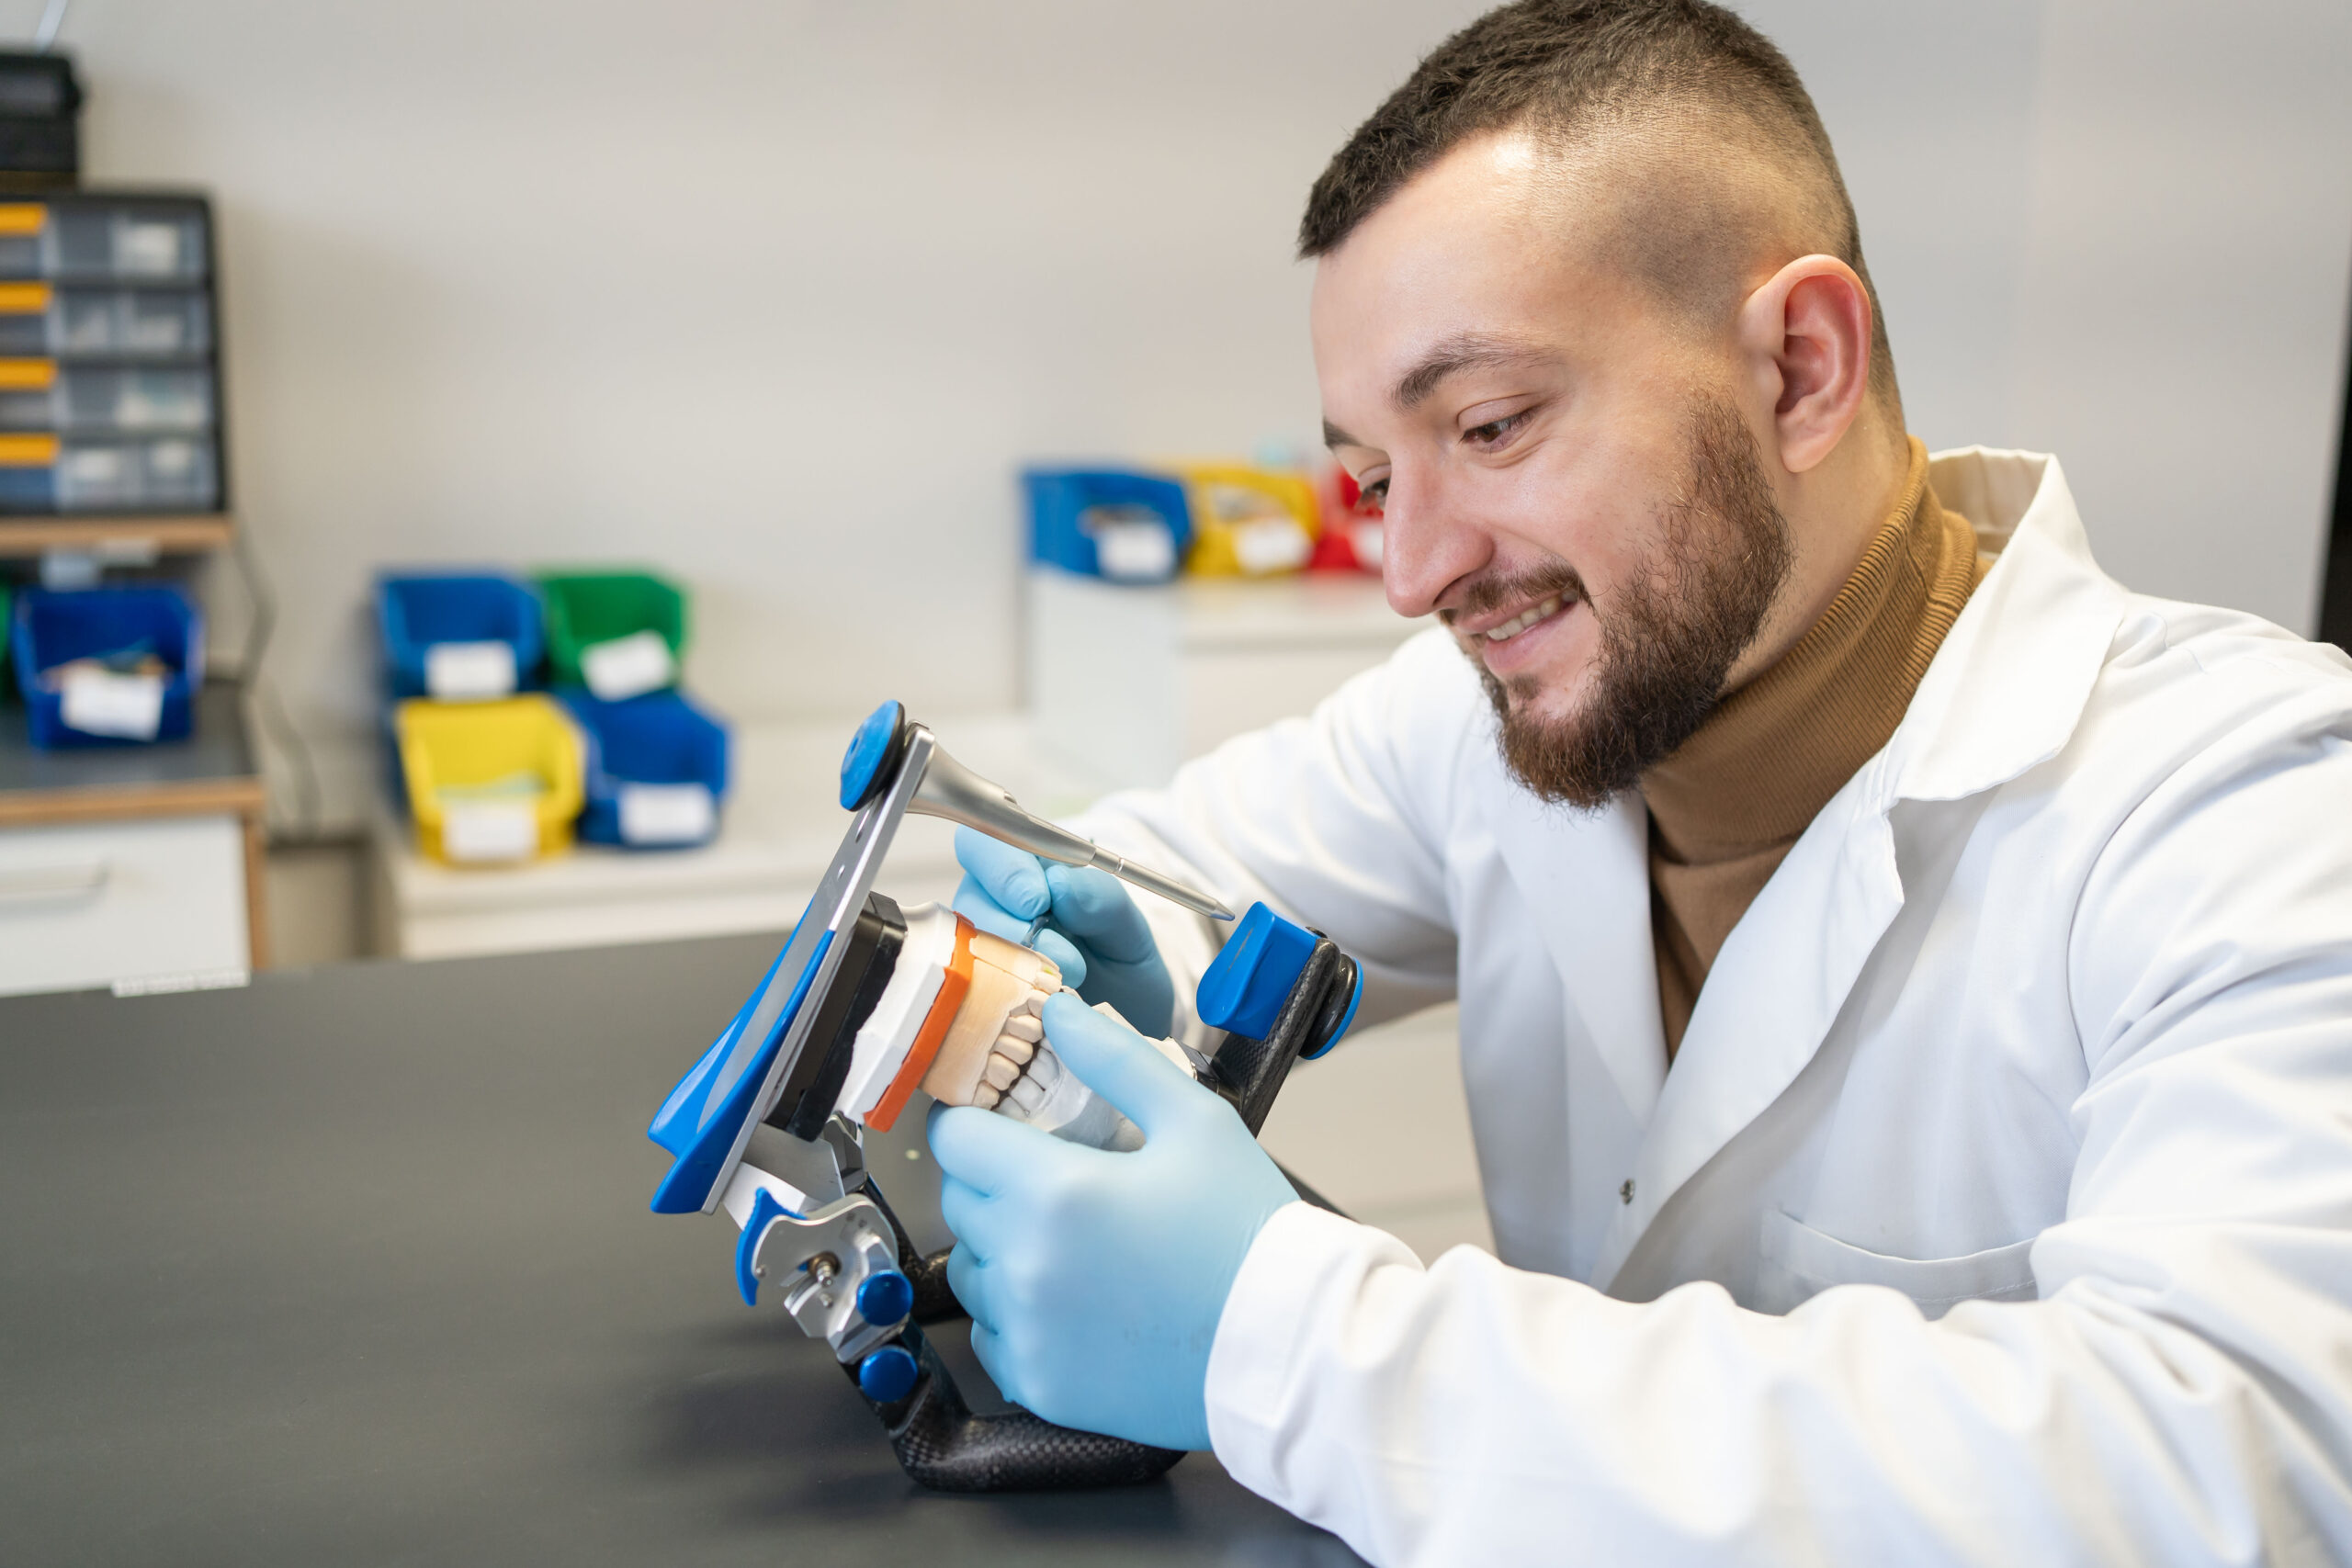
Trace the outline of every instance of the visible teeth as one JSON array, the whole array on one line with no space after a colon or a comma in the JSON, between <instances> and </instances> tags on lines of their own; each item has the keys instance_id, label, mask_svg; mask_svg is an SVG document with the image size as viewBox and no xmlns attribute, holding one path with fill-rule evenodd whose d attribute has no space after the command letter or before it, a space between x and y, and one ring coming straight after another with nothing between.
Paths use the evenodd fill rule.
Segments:
<instances>
[{"instance_id":1,"label":"visible teeth","mask_svg":"<svg viewBox=\"0 0 2352 1568\"><path fill-rule=\"evenodd\" d=\"M1024 1064L1031 1060L1036 1048L1036 1043L1026 1041L1008 1034L1001 1036L992 1046L992 1054L1007 1058L1018 1064Z\"/></svg>"},{"instance_id":2,"label":"visible teeth","mask_svg":"<svg viewBox=\"0 0 2352 1568\"><path fill-rule=\"evenodd\" d=\"M975 1088L971 1103L978 1108L984 1110L993 1108L1001 1097L1000 1089L984 1081Z\"/></svg>"},{"instance_id":3,"label":"visible teeth","mask_svg":"<svg viewBox=\"0 0 2352 1568\"><path fill-rule=\"evenodd\" d=\"M1564 602L1560 596L1554 595L1525 611L1509 622L1487 631L1483 636L1492 643L1507 640L1561 610Z\"/></svg>"},{"instance_id":4,"label":"visible teeth","mask_svg":"<svg viewBox=\"0 0 2352 1568\"><path fill-rule=\"evenodd\" d=\"M1034 1111L1046 1099L1046 1090L1034 1078L1025 1075L1016 1080L1004 1093L1023 1111Z\"/></svg>"},{"instance_id":5,"label":"visible teeth","mask_svg":"<svg viewBox=\"0 0 2352 1568\"><path fill-rule=\"evenodd\" d=\"M985 1065L983 1074L986 1082L1001 1091L1008 1088L1022 1075L1022 1065L1005 1056L991 1053Z\"/></svg>"},{"instance_id":6,"label":"visible teeth","mask_svg":"<svg viewBox=\"0 0 2352 1568\"><path fill-rule=\"evenodd\" d=\"M1012 1038L1033 1043L1042 1040L1042 1021L1035 1013L1014 1013L1008 1018L1003 1027L1003 1034Z\"/></svg>"}]
</instances>

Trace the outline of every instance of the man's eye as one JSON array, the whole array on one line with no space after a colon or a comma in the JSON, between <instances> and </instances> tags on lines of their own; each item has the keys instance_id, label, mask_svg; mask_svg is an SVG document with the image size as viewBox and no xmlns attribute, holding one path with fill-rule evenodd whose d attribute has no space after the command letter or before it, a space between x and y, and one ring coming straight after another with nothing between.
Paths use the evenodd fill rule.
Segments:
<instances>
[{"instance_id":1,"label":"man's eye","mask_svg":"<svg viewBox=\"0 0 2352 1568\"><path fill-rule=\"evenodd\" d=\"M1478 425L1464 432L1464 439L1473 446L1490 446L1508 437L1524 423L1532 411L1524 410L1510 415Z\"/></svg>"},{"instance_id":2,"label":"man's eye","mask_svg":"<svg viewBox=\"0 0 2352 1568\"><path fill-rule=\"evenodd\" d=\"M1375 481L1360 486L1360 495L1364 502L1376 508L1385 506L1390 481L1385 477Z\"/></svg>"}]
</instances>

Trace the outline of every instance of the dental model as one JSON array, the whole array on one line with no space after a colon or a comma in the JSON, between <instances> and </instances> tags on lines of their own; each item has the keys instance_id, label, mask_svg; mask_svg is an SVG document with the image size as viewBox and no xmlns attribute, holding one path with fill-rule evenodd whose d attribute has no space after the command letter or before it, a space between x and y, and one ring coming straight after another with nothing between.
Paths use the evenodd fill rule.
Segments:
<instances>
[{"instance_id":1,"label":"dental model","mask_svg":"<svg viewBox=\"0 0 2352 1568\"><path fill-rule=\"evenodd\" d=\"M1053 962L1030 949L979 931L967 919L935 903L905 910L906 935L888 983L858 1033L840 1105L857 1121L877 1130L889 1131L918 1087L941 1103L995 1111L1070 1141L1114 1150L1140 1148L1141 1132L1064 1066L1045 1041L1041 1010L1048 998L1066 987ZM1163 1040L1157 1047L1190 1075L1197 1069L1180 1045ZM1105 1003L1096 1010L1119 1018Z\"/></svg>"}]
</instances>

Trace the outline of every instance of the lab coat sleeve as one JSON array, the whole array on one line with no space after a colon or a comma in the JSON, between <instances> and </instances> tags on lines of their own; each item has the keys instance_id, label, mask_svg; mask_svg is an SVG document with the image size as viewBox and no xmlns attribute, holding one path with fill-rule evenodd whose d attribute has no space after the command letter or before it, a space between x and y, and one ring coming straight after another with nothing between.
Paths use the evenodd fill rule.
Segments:
<instances>
[{"instance_id":1,"label":"lab coat sleeve","mask_svg":"<svg viewBox=\"0 0 2352 1568\"><path fill-rule=\"evenodd\" d=\"M2120 822L2082 885L2066 968L2088 1085L2071 1110L2080 1146L2064 1216L2031 1249L2040 1300L1963 1303L1936 1321L1893 1290L1838 1285L1781 1318L1743 1309L1715 1284L1689 1284L1639 1305L1457 1248L1426 1270L1393 1238L1297 1204L1275 1215L1250 1249L1220 1319L1207 1383L1216 1452L1238 1480L1385 1564L1540 1562L1930 1563L2343 1562L2352 1558L2352 743L2318 717L2299 735L2234 750L2238 764L2170 777Z\"/></svg>"},{"instance_id":2,"label":"lab coat sleeve","mask_svg":"<svg viewBox=\"0 0 2352 1568\"><path fill-rule=\"evenodd\" d=\"M1449 634L1436 629L1411 638L1389 661L1351 680L1311 714L1234 739L1183 767L1165 790L1121 792L1097 804L1070 825L1107 847L1215 890L1237 912L1261 899L1288 918L1326 932L1363 966L1367 985L1359 1026L1402 1015L1453 995L1455 947L1443 863L1443 826L1453 819L1453 795L1471 746L1491 747L1489 709ZM1179 1036L1205 1046L1192 1010L1194 987L1231 926L1204 919L1159 898L1138 897L1177 983Z\"/></svg>"}]
</instances>

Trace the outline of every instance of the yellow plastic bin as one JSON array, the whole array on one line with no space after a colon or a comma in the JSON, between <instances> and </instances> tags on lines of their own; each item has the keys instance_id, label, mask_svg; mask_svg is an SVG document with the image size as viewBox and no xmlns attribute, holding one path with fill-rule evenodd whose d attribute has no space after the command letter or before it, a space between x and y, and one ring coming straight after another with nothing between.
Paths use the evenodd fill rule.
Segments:
<instances>
[{"instance_id":1,"label":"yellow plastic bin","mask_svg":"<svg viewBox=\"0 0 2352 1568\"><path fill-rule=\"evenodd\" d=\"M1193 537L1183 569L1193 575L1260 577L1288 574L1306 568L1320 528L1313 485L1306 476L1229 464L1182 463L1173 466L1185 489L1191 508Z\"/></svg>"},{"instance_id":2,"label":"yellow plastic bin","mask_svg":"<svg viewBox=\"0 0 2352 1568\"><path fill-rule=\"evenodd\" d=\"M528 694L490 702L444 703L417 699L401 702L395 712L395 731L420 853L446 863L463 865L514 864L568 849L583 799L582 750L577 733L557 704L544 695Z\"/></svg>"}]
</instances>

